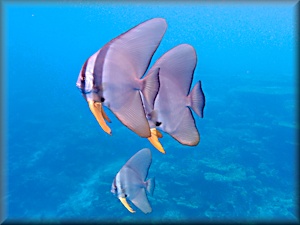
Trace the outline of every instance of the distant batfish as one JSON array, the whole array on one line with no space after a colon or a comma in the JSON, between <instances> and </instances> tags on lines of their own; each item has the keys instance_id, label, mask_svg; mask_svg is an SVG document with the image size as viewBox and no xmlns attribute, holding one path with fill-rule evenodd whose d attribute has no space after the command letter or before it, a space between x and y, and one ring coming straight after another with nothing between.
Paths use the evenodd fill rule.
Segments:
<instances>
[{"instance_id":1,"label":"distant batfish","mask_svg":"<svg viewBox=\"0 0 300 225\"><path fill-rule=\"evenodd\" d=\"M149 73L146 78L140 79L146 71L150 63L152 57L159 45L167 27L165 19L159 18L155 18L144 22L115 38L87 59L81 69L76 85L81 91L88 104L91 111L104 131L111 135L111 130L108 126L105 121L111 122L103 110L103 105L109 108L124 125L142 137L151 137L150 128L145 115L141 93L149 104L153 104L159 88L158 68Z\"/></svg>"},{"instance_id":2,"label":"distant batfish","mask_svg":"<svg viewBox=\"0 0 300 225\"><path fill-rule=\"evenodd\" d=\"M112 184L111 192L117 196L125 207L132 213L135 212L128 203L126 199L127 198L138 208L145 213L151 213L152 209L147 198L146 191L152 195L154 190L155 184L154 178L149 179L145 182L152 159L151 150L144 148L131 157L121 169L117 174Z\"/></svg>"},{"instance_id":3,"label":"distant batfish","mask_svg":"<svg viewBox=\"0 0 300 225\"><path fill-rule=\"evenodd\" d=\"M157 128L169 134L180 143L185 145L194 146L198 144L200 140L200 136L195 124L191 109L199 116L203 118L203 111L205 104L205 97L201 87L201 82L198 81L190 92L190 89L197 60L196 53L193 47L187 44L181 44L168 51L161 57L160 57L149 71L149 75L159 68L159 75L160 85L159 92L155 100L153 109L145 108L147 113L152 134L154 134L149 138L150 142L161 152L166 153L156 137L162 137L162 134L155 128Z\"/></svg>"}]
</instances>

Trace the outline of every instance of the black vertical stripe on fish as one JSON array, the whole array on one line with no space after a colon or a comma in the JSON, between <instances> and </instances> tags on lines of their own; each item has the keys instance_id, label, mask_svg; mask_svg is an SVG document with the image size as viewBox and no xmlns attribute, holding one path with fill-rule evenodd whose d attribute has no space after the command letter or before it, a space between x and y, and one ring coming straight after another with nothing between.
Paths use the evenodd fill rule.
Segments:
<instances>
[{"instance_id":1,"label":"black vertical stripe on fish","mask_svg":"<svg viewBox=\"0 0 300 225\"><path fill-rule=\"evenodd\" d=\"M89 59L87 59L84 64L81 71L81 79L80 88L82 92L82 93L86 93L85 87L86 75L86 69Z\"/></svg>"},{"instance_id":2,"label":"black vertical stripe on fish","mask_svg":"<svg viewBox=\"0 0 300 225\"><path fill-rule=\"evenodd\" d=\"M98 93L99 96L103 97L102 77L103 75L103 67L106 55L110 45L108 43L100 50L96 58L94 66L94 71L93 88L96 93ZM103 100L104 102L104 97Z\"/></svg>"}]
</instances>

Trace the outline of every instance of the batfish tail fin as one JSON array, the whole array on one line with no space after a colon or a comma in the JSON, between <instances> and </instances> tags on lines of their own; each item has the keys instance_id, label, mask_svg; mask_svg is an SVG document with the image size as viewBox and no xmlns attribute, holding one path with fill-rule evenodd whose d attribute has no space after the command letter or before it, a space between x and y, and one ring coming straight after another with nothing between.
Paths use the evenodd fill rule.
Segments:
<instances>
[{"instance_id":1,"label":"batfish tail fin","mask_svg":"<svg viewBox=\"0 0 300 225\"><path fill-rule=\"evenodd\" d=\"M146 186L147 192L151 195L153 195L154 190L155 186L155 179L154 177L149 179L146 181Z\"/></svg>"},{"instance_id":2,"label":"batfish tail fin","mask_svg":"<svg viewBox=\"0 0 300 225\"><path fill-rule=\"evenodd\" d=\"M203 91L201 87L201 83L202 82L198 81L188 96L188 103L187 105L192 108L195 113L202 118L203 118L203 111L205 104L205 97Z\"/></svg>"},{"instance_id":3,"label":"batfish tail fin","mask_svg":"<svg viewBox=\"0 0 300 225\"><path fill-rule=\"evenodd\" d=\"M159 68L157 68L154 70L143 79L142 80L143 83L141 91L143 95L145 109L147 113L151 112L153 110L154 106L154 101L158 93L160 85L159 80Z\"/></svg>"}]
</instances>

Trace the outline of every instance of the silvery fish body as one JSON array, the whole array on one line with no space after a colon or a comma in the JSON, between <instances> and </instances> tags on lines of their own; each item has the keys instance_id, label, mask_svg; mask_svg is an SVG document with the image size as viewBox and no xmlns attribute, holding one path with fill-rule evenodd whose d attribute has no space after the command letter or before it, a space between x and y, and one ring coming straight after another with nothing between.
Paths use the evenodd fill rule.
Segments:
<instances>
[{"instance_id":1,"label":"silvery fish body","mask_svg":"<svg viewBox=\"0 0 300 225\"><path fill-rule=\"evenodd\" d=\"M152 159L151 150L144 148L136 153L135 155L130 158L117 174L112 184L111 192L116 195L127 209L131 212L135 212L129 205L125 199L128 199L138 208L145 213L151 213L152 209L148 200L147 197L146 191L152 195L154 190L155 184L154 178L146 180L151 163Z\"/></svg>"},{"instance_id":2,"label":"silvery fish body","mask_svg":"<svg viewBox=\"0 0 300 225\"><path fill-rule=\"evenodd\" d=\"M161 18L155 18L144 22L115 38L105 45L90 57L87 60L81 68L76 85L81 91L84 97L87 101L91 110L98 122L105 132L111 134L111 130L107 125L104 120L110 121L104 111L102 105L108 107L122 123L141 137L151 137L149 125L147 121L142 100L142 97L145 98L147 103L154 104L154 99L158 92L159 87L158 68L141 80L141 78L145 73L150 63L152 57L159 45L167 27L166 21Z\"/></svg>"},{"instance_id":3,"label":"silvery fish body","mask_svg":"<svg viewBox=\"0 0 300 225\"><path fill-rule=\"evenodd\" d=\"M193 146L198 144L200 140L200 136L196 126L194 118L191 110L193 110L198 116L203 117L203 111L205 104L205 98L200 81L197 82L191 91L190 90L197 61L197 58L195 50L191 45L185 44L181 44L171 49L158 59L149 71L151 73L159 68L159 76L160 86L159 91L155 99L154 106L152 109L146 108L146 111L151 130L162 137L162 135L155 128L159 129L169 134L181 144ZM155 147L160 151L164 153L161 145L157 141L153 141Z\"/></svg>"}]
</instances>

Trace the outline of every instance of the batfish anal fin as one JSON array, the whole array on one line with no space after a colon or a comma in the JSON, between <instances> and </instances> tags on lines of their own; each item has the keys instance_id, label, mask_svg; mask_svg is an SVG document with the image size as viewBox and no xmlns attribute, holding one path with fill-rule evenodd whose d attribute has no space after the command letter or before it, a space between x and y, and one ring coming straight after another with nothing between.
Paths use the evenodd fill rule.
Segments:
<instances>
[{"instance_id":1,"label":"batfish anal fin","mask_svg":"<svg viewBox=\"0 0 300 225\"><path fill-rule=\"evenodd\" d=\"M187 106L191 107L196 114L202 118L203 118L203 112L205 104L205 97L203 91L201 87L201 83L202 82L198 81L190 93L187 98Z\"/></svg>"},{"instance_id":2,"label":"batfish anal fin","mask_svg":"<svg viewBox=\"0 0 300 225\"><path fill-rule=\"evenodd\" d=\"M133 199L130 199L132 203L144 213L146 214L152 212L152 209L148 200L147 197L146 193L145 188L140 188L140 189Z\"/></svg>"},{"instance_id":3,"label":"batfish anal fin","mask_svg":"<svg viewBox=\"0 0 300 225\"><path fill-rule=\"evenodd\" d=\"M121 197L119 197L119 199L124 206L129 212L134 213L135 213L135 212L128 203L126 199L127 198Z\"/></svg>"},{"instance_id":4,"label":"batfish anal fin","mask_svg":"<svg viewBox=\"0 0 300 225\"><path fill-rule=\"evenodd\" d=\"M130 129L141 137L148 138L151 134L150 129L145 113L142 103L141 97L139 92L132 89L128 89L128 92L125 88L126 91L111 92L111 97L110 103L108 107L117 117L122 123Z\"/></svg>"},{"instance_id":5,"label":"batfish anal fin","mask_svg":"<svg viewBox=\"0 0 300 225\"><path fill-rule=\"evenodd\" d=\"M170 135L182 144L191 146L195 146L199 143L200 139L200 136L195 124L195 120L194 119L191 111L189 107L185 107L180 119L180 123L178 125L176 129L169 133Z\"/></svg>"},{"instance_id":6,"label":"batfish anal fin","mask_svg":"<svg viewBox=\"0 0 300 225\"><path fill-rule=\"evenodd\" d=\"M89 100L88 103L90 109L93 114L101 127L104 131L110 135L112 134L111 130L107 125L104 119L103 114L102 104L100 103L96 103L92 100Z\"/></svg>"},{"instance_id":7,"label":"batfish anal fin","mask_svg":"<svg viewBox=\"0 0 300 225\"><path fill-rule=\"evenodd\" d=\"M157 139L162 137L162 135L156 128L152 128L150 129L151 131L151 135L148 139L153 146L159 151L164 154L165 154L165 151L163 147L159 141L159 140Z\"/></svg>"},{"instance_id":8,"label":"batfish anal fin","mask_svg":"<svg viewBox=\"0 0 300 225\"><path fill-rule=\"evenodd\" d=\"M146 187L147 191L149 194L153 195L154 190L155 186L155 178L154 177L149 179L146 181Z\"/></svg>"}]
</instances>

